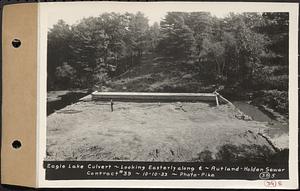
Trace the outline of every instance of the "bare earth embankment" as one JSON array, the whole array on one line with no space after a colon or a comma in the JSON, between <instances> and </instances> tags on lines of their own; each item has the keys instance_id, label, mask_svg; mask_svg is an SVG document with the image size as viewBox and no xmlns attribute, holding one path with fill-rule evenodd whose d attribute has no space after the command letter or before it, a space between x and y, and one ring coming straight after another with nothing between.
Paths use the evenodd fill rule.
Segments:
<instances>
[{"instance_id":1,"label":"bare earth embankment","mask_svg":"<svg viewBox=\"0 0 300 191\"><path fill-rule=\"evenodd\" d=\"M114 105L114 111L111 112L109 103L103 102L78 102L52 114L47 119L47 160L119 160L142 161L210 161L214 160L221 161L228 160L232 162L241 160L254 161L267 161L272 160L270 157L278 151L271 142L262 135L268 128L266 123L253 121L245 121L236 118L237 112L235 108L229 105L211 106L206 103L146 103L116 102Z\"/></svg>"}]
</instances>

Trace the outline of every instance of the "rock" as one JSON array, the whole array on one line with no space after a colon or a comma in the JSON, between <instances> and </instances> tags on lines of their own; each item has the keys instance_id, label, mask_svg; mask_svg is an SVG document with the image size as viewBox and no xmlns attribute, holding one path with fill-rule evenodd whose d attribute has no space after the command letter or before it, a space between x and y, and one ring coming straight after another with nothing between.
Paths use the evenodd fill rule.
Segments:
<instances>
[{"instance_id":1,"label":"rock","mask_svg":"<svg viewBox=\"0 0 300 191\"><path fill-rule=\"evenodd\" d=\"M249 121L253 120L252 117L245 114L239 111L236 115L235 113L235 117L238 119L242 120Z\"/></svg>"},{"instance_id":2,"label":"rock","mask_svg":"<svg viewBox=\"0 0 300 191\"><path fill-rule=\"evenodd\" d=\"M182 76L182 79L192 79L192 75L190 74L186 74Z\"/></svg>"},{"instance_id":3,"label":"rock","mask_svg":"<svg viewBox=\"0 0 300 191\"><path fill-rule=\"evenodd\" d=\"M245 115L244 114L244 119L242 120L249 121L253 120L251 116Z\"/></svg>"}]
</instances>

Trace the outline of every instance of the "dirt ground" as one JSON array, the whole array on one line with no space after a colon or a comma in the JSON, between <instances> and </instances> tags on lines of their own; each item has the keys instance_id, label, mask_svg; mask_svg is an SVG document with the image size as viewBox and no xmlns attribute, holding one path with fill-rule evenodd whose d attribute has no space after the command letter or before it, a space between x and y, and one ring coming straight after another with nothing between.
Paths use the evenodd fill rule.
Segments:
<instances>
[{"instance_id":1,"label":"dirt ground","mask_svg":"<svg viewBox=\"0 0 300 191\"><path fill-rule=\"evenodd\" d=\"M240 120L235 117L237 112L235 108L230 105L211 106L206 103L149 103L115 102L113 113L108 102L91 102L80 102L66 107L48 116L47 121L47 160L119 160L142 161L182 161L186 162L191 161L221 161L228 160L232 161L245 160L250 161L259 159L263 161L268 161L279 150L262 134L269 128L265 123L261 122Z\"/></svg>"}]
</instances>

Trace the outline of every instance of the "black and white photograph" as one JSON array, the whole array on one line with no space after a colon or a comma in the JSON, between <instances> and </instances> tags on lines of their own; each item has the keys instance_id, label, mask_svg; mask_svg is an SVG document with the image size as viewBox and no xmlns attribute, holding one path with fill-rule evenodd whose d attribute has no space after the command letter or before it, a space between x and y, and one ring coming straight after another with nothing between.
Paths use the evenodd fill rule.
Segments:
<instances>
[{"instance_id":1,"label":"black and white photograph","mask_svg":"<svg viewBox=\"0 0 300 191\"><path fill-rule=\"evenodd\" d=\"M172 6L163 6L159 9L146 9L146 5L125 9L112 7L111 11L98 6L72 14L54 14L48 18L47 39L47 94L46 161L93 161L209 163L225 163L255 165L279 164L288 166L289 156L289 12L251 11L209 10L195 11L182 8L172 9Z\"/></svg>"}]
</instances>

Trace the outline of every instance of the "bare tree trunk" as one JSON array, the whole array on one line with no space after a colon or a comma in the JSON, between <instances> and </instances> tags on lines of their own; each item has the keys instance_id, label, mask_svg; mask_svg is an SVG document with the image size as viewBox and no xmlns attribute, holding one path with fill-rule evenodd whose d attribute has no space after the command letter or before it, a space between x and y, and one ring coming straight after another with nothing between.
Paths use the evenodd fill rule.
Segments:
<instances>
[{"instance_id":1,"label":"bare tree trunk","mask_svg":"<svg viewBox=\"0 0 300 191\"><path fill-rule=\"evenodd\" d=\"M217 75L220 75L220 65L217 59L215 59L216 63L216 71Z\"/></svg>"},{"instance_id":2,"label":"bare tree trunk","mask_svg":"<svg viewBox=\"0 0 300 191\"><path fill-rule=\"evenodd\" d=\"M131 51L131 62L130 66L134 65L133 64L133 53Z\"/></svg>"}]
</instances>

